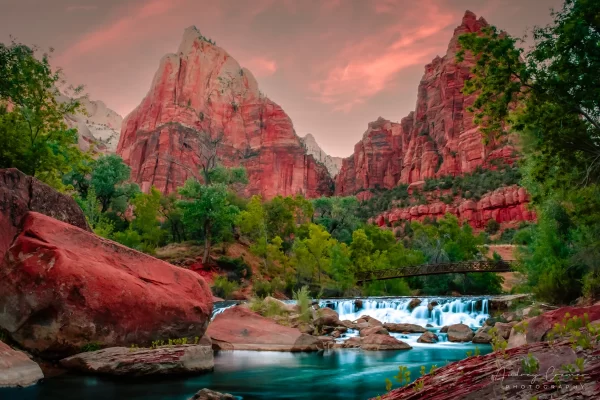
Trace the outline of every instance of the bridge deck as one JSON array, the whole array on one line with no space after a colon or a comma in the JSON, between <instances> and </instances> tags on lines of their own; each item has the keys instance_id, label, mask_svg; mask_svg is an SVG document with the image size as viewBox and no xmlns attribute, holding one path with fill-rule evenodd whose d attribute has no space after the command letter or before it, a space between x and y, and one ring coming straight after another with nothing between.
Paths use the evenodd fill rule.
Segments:
<instances>
[{"instance_id":1,"label":"bridge deck","mask_svg":"<svg viewBox=\"0 0 600 400\"><path fill-rule=\"evenodd\" d=\"M415 276L420 276L457 273L497 272L511 272L511 263L504 261L494 261L486 260L484 261L470 261L450 263L431 264L427 264L379 270L375 270L357 274L357 283L378 280L383 280Z\"/></svg>"}]
</instances>

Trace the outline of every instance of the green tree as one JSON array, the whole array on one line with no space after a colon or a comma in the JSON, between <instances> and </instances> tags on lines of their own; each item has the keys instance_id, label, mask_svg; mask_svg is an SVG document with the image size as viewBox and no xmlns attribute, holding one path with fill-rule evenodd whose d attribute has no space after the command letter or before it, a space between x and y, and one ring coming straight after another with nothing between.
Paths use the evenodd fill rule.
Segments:
<instances>
[{"instance_id":1,"label":"green tree","mask_svg":"<svg viewBox=\"0 0 600 400\"><path fill-rule=\"evenodd\" d=\"M134 207L134 212L135 218L132 222L132 228L139 232L140 234L144 252L153 253L156 248L164 237L165 232L160 228L159 219L159 211L161 204L162 194L153 186L148 194L140 193L133 198L131 203Z\"/></svg>"},{"instance_id":2,"label":"green tree","mask_svg":"<svg viewBox=\"0 0 600 400\"><path fill-rule=\"evenodd\" d=\"M592 0L566 0L561 10L552 12L553 21L547 26L534 28L531 35L534 41L532 50L526 53L518 47L518 40L491 27L480 34L466 34L458 40L465 51L458 54L461 59L468 51L477 56L472 78L466 82L464 92L477 94L473 107L476 122L481 124L488 139L502 140L505 128L517 133L523 146L523 182L532 195L541 223L532 229L531 240L527 248L523 249L522 262L531 287L536 289L539 296L547 301L566 303L573 300L581 294L578 282L598 270L595 254L600 242L599 236L588 232L599 232L600 199L600 87L597 83L597 72L600 67L600 32L598 19L600 3ZM567 290L553 290L564 285Z\"/></svg>"},{"instance_id":3,"label":"green tree","mask_svg":"<svg viewBox=\"0 0 600 400\"><path fill-rule=\"evenodd\" d=\"M332 277L337 287L341 290L342 294L355 286L356 283L354 277L350 248L344 243L336 243L330 247L329 254L331 262L331 271Z\"/></svg>"},{"instance_id":4,"label":"green tree","mask_svg":"<svg viewBox=\"0 0 600 400\"><path fill-rule=\"evenodd\" d=\"M7 45L0 43L0 168L15 167L27 174L35 177L58 189L63 189L62 176L70 171L72 166L80 162L84 156L77 146L78 137L76 129L68 129L64 119L67 115L76 113L80 108L79 101L62 98L57 88L63 80L61 70L53 71L50 65L49 54L42 54L41 59L36 57L36 49L14 42ZM82 87L72 88L75 94L81 93Z\"/></svg>"},{"instance_id":5,"label":"green tree","mask_svg":"<svg viewBox=\"0 0 600 400\"><path fill-rule=\"evenodd\" d=\"M94 189L97 197L101 205L101 211L106 212L110 207L117 211L124 211L128 200L139 191L138 185L127 183L131 170L129 166L123 162L122 158L116 155L112 154L99 157L93 164L91 175L90 184Z\"/></svg>"},{"instance_id":6,"label":"green tree","mask_svg":"<svg viewBox=\"0 0 600 400\"><path fill-rule=\"evenodd\" d=\"M315 215L315 222L325 227L332 236L339 241L346 243L350 243L352 239L352 232L358 227L359 223L357 216L360 205L356 197L322 197L314 200L313 203Z\"/></svg>"}]
</instances>

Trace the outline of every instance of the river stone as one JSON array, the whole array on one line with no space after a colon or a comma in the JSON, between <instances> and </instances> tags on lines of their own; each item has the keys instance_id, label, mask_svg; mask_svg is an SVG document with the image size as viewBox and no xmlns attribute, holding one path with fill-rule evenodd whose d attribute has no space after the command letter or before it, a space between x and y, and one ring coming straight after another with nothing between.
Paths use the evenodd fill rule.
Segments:
<instances>
[{"instance_id":1,"label":"river stone","mask_svg":"<svg viewBox=\"0 0 600 400\"><path fill-rule=\"evenodd\" d=\"M408 350L413 348L406 343L397 339L393 336L378 334L374 334L362 338L361 349L368 351L393 350Z\"/></svg>"},{"instance_id":2,"label":"river stone","mask_svg":"<svg viewBox=\"0 0 600 400\"><path fill-rule=\"evenodd\" d=\"M421 326L415 324L395 323L386 323L382 326L390 332L397 333L423 333L427 331L427 329Z\"/></svg>"},{"instance_id":3,"label":"river stone","mask_svg":"<svg viewBox=\"0 0 600 400\"><path fill-rule=\"evenodd\" d=\"M363 337L369 336L374 334L389 335L389 333L384 327L380 326L373 326L375 327L366 328L360 331L360 336Z\"/></svg>"},{"instance_id":4,"label":"river stone","mask_svg":"<svg viewBox=\"0 0 600 400\"><path fill-rule=\"evenodd\" d=\"M359 319L364 321L370 326L368 327L381 326L383 325L383 323L375 318L372 317L367 315L364 315L359 318Z\"/></svg>"},{"instance_id":5,"label":"river stone","mask_svg":"<svg viewBox=\"0 0 600 400\"><path fill-rule=\"evenodd\" d=\"M340 324L338 313L332 309L327 307L323 307L315 312L316 317L314 323L315 326L332 326L334 327Z\"/></svg>"},{"instance_id":6,"label":"river stone","mask_svg":"<svg viewBox=\"0 0 600 400\"><path fill-rule=\"evenodd\" d=\"M433 302L428 303L427 307L429 311L432 311L434 308L435 307L439 305L440 304L436 301L431 301Z\"/></svg>"},{"instance_id":7,"label":"river stone","mask_svg":"<svg viewBox=\"0 0 600 400\"><path fill-rule=\"evenodd\" d=\"M435 334L432 332L428 331L424 333L417 339L418 344L419 343L435 343L439 341L439 337Z\"/></svg>"},{"instance_id":8,"label":"river stone","mask_svg":"<svg viewBox=\"0 0 600 400\"><path fill-rule=\"evenodd\" d=\"M447 333L449 342L468 342L472 340L474 336L472 329L468 326L464 324L455 324L449 326Z\"/></svg>"},{"instance_id":9,"label":"river stone","mask_svg":"<svg viewBox=\"0 0 600 400\"><path fill-rule=\"evenodd\" d=\"M7 387L26 387L34 384L44 378L41 368L24 353L13 349L11 347L0 341L0 388Z\"/></svg>"},{"instance_id":10,"label":"river stone","mask_svg":"<svg viewBox=\"0 0 600 400\"><path fill-rule=\"evenodd\" d=\"M498 322L493 326L496 328L498 335L506 340L508 340L510 336L510 334L512 327L519 323L516 321L512 321L514 322L506 323Z\"/></svg>"},{"instance_id":11,"label":"river stone","mask_svg":"<svg viewBox=\"0 0 600 400\"><path fill-rule=\"evenodd\" d=\"M492 328L492 327L488 325L484 325L477 330L472 340L473 343L485 344L489 344L491 342L492 338L489 332Z\"/></svg>"},{"instance_id":12,"label":"river stone","mask_svg":"<svg viewBox=\"0 0 600 400\"><path fill-rule=\"evenodd\" d=\"M222 393L210 390L211 389L204 388L196 393L195 395L187 400L234 400L237 398L230 394L226 393Z\"/></svg>"},{"instance_id":13,"label":"river stone","mask_svg":"<svg viewBox=\"0 0 600 400\"><path fill-rule=\"evenodd\" d=\"M411 300L408 305L408 309L411 311L420 305L422 301L419 299L415 298Z\"/></svg>"},{"instance_id":14,"label":"river stone","mask_svg":"<svg viewBox=\"0 0 600 400\"><path fill-rule=\"evenodd\" d=\"M343 343L343 347L346 348L358 348L361 346L362 342L362 338L358 337L351 337Z\"/></svg>"},{"instance_id":15,"label":"river stone","mask_svg":"<svg viewBox=\"0 0 600 400\"><path fill-rule=\"evenodd\" d=\"M149 348L133 349L122 347L113 347L91 352L81 353L61 360L60 365L68 369L92 373L120 376L129 376L136 377L154 375L186 374L213 371L214 366L213 351L211 347L195 345L181 345L179 346L164 346L153 349Z\"/></svg>"},{"instance_id":16,"label":"river stone","mask_svg":"<svg viewBox=\"0 0 600 400\"><path fill-rule=\"evenodd\" d=\"M349 320L341 320L339 323L339 325L347 328L348 329L357 329L356 324L353 322Z\"/></svg>"},{"instance_id":17,"label":"river stone","mask_svg":"<svg viewBox=\"0 0 600 400\"><path fill-rule=\"evenodd\" d=\"M440 333L447 333L448 331L448 326L444 326L440 329Z\"/></svg>"}]
</instances>

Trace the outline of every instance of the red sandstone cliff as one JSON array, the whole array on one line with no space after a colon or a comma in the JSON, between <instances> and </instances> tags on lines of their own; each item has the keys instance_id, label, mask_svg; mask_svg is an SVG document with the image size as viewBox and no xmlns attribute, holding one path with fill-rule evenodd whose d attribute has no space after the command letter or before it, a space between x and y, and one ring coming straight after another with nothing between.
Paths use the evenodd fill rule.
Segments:
<instances>
[{"instance_id":1,"label":"red sandstone cliff","mask_svg":"<svg viewBox=\"0 0 600 400\"><path fill-rule=\"evenodd\" d=\"M309 197L331 194L333 183L325 167L307 154L295 132L291 120L282 108L260 93L255 79L247 69L242 68L227 52L205 39L194 26L186 30L177 54L166 55L161 61L149 92L142 102L124 121L117 152L132 169L132 177L146 192L152 184L164 193L173 192L191 176L200 176L199 167L215 155L226 166L245 166L250 182L245 191L245 195L260 194L267 198L280 194L285 196L301 193Z\"/></svg>"},{"instance_id":2,"label":"red sandstone cliff","mask_svg":"<svg viewBox=\"0 0 600 400\"><path fill-rule=\"evenodd\" d=\"M468 173L496 158L512 162L514 148L505 144L492 143L487 146L483 144L481 133L467 109L475 100L475 95L466 96L461 93L465 80L469 79L474 59L467 55L462 63L457 62L455 56L459 49L458 38L461 34L480 31L488 23L482 18L477 19L473 13L467 11L460 26L455 29L446 54L442 57L437 57L425 67L425 73L419 85L416 109L398 123L394 123L381 118L370 124L361 141L356 144L354 154L344 160L336 181L336 195L351 195L369 188L391 188L400 183L411 183L435 177Z\"/></svg>"}]
</instances>

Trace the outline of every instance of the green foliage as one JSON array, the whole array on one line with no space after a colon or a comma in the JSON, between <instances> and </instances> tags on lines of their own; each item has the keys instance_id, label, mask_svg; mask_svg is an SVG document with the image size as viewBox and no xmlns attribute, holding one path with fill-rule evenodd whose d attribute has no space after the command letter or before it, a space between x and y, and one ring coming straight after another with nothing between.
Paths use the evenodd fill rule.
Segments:
<instances>
[{"instance_id":1,"label":"green foliage","mask_svg":"<svg viewBox=\"0 0 600 400\"><path fill-rule=\"evenodd\" d=\"M183 210L182 220L187 233L193 238L198 239L203 239L205 248L202 262L207 263L210 254L210 250L213 243L223 241L232 235L233 225L240 210L235 206L231 205L228 200L228 188L226 184L222 183L216 183L208 185L204 185L193 179L189 179L179 191L183 199L178 202L178 206Z\"/></svg>"},{"instance_id":2,"label":"green foliage","mask_svg":"<svg viewBox=\"0 0 600 400\"><path fill-rule=\"evenodd\" d=\"M410 288L408 284L404 279L398 278L399 279L394 279L379 281L375 281L365 284L363 290L363 294L366 296L379 296L383 295L392 296L410 296L412 293Z\"/></svg>"},{"instance_id":3,"label":"green foliage","mask_svg":"<svg viewBox=\"0 0 600 400\"><path fill-rule=\"evenodd\" d=\"M158 221L159 213L159 209L161 205L161 193L153 186L148 194L139 193L132 199L131 203L134 207L134 212L135 218L132 223L132 228L136 230L140 235L143 249L144 252L153 253L164 237L165 231L161 229Z\"/></svg>"},{"instance_id":4,"label":"green foliage","mask_svg":"<svg viewBox=\"0 0 600 400\"><path fill-rule=\"evenodd\" d=\"M528 353L527 357L522 359L521 362L522 368L524 373L527 374L536 374L539 370L540 365L539 364L539 360L530 353Z\"/></svg>"},{"instance_id":5,"label":"green foliage","mask_svg":"<svg viewBox=\"0 0 600 400\"><path fill-rule=\"evenodd\" d=\"M139 192L138 186L134 184L130 184L126 183L130 176L130 167L124 163L121 157L113 154L100 156L92 165L92 169L90 182L90 186L94 188L97 198L100 203L102 212L106 212L110 207L117 211L124 211L129 199Z\"/></svg>"},{"instance_id":6,"label":"green foliage","mask_svg":"<svg viewBox=\"0 0 600 400\"><path fill-rule=\"evenodd\" d=\"M464 93L478 93L472 108L488 139L502 140L504 127L518 134L524 152L523 181L536 203L540 224L531 230L531 238L520 237L528 247L522 250L522 265L528 279L528 284L541 300L558 303L568 303L582 295L581 279L591 272L596 274L599 268L598 257L600 246L600 203L599 199L600 167L598 160L600 147L600 86L595 84L600 63L600 33L596 16L600 11L600 2L589 0L566 0L561 10L552 12L553 21L547 26L533 28L533 48L526 53L516 45L520 42L493 27L484 30L483 34L466 34L459 38L462 49L476 55L477 62L473 70L473 77L465 83Z\"/></svg>"},{"instance_id":7,"label":"green foliage","mask_svg":"<svg viewBox=\"0 0 600 400\"><path fill-rule=\"evenodd\" d=\"M233 293L239 289L239 285L234 281L230 281L225 277L219 276L214 279L212 291L215 296L220 297L224 299L230 299Z\"/></svg>"},{"instance_id":8,"label":"green foliage","mask_svg":"<svg viewBox=\"0 0 600 400\"><path fill-rule=\"evenodd\" d=\"M90 342L88 343L87 343L81 347L81 351L82 353L87 352L91 352L99 350L103 347L102 346L99 342Z\"/></svg>"},{"instance_id":9,"label":"green foliage","mask_svg":"<svg viewBox=\"0 0 600 400\"><path fill-rule=\"evenodd\" d=\"M582 317L572 316L567 312L560 323L556 323L552 329L547 335L548 340L553 341L558 339L569 338L572 348L575 350L579 347L585 350L593 349L600 340L600 326L596 324L596 325L590 323L588 314L586 312Z\"/></svg>"},{"instance_id":10,"label":"green foliage","mask_svg":"<svg viewBox=\"0 0 600 400\"><path fill-rule=\"evenodd\" d=\"M42 54L40 58L36 57L37 49L13 41L8 45L0 43L0 168L17 168L26 174L33 176L59 190L63 190L62 176L70 172L73 166L79 164L85 157L77 146L78 138L77 131L66 126L65 119L67 115L77 113L80 109L79 101L69 99L61 95L57 88L64 82L61 70L53 71L50 65L50 57L48 53ZM80 94L82 87L68 89L76 95Z\"/></svg>"},{"instance_id":11,"label":"green foliage","mask_svg":"<svg viewBox=\"0 0 600 400\"><path fill-rule=\"evenodd\" d=\"M227 272L227 278L232 281L240 282L244 279L249 280L252 278L252 270L250 266L241 258L233 258L222 256L216 261L219 267Z\"/></svg>"},{"instance_id":12,"label":"green foliage","mask_svg":"<svg viewBox=\"0 0 600 400\"><path fill-rule=\"evenodd\" d=\"M297 291L293 291L293 297L299 309L299 314L300 318L299 319L304 322L310 322L312 318L311 305L311 299L308 286L303 286Z\"/></svg>"},{"instance_id":13,"label":"green foliage","mask_svg":"<svg viewBox=\"0 0 600 400\"><path fill-rule=\"evenodd\" d=\"M313 204L315 216L314 222L318 224L323 225L332 236L334 238L339 241L347 244L351 242L352 238L352 232L359 226L359 220L357 216L359 212L360 205L356 197L323 197L313 200Z\"/></svg>"},{"instance_id":14,"label":"green foliage","mask_svg":"<svg viewBox=\"0 0 600 400\"><path fill-rule=\"evenodd\" d=\"M486 228L485 229L486 233L491 234L491 235L496 233L498 232L500 228L500 224L494 219L490 219L486 224Z\"/></svg>"}]
</instances>

